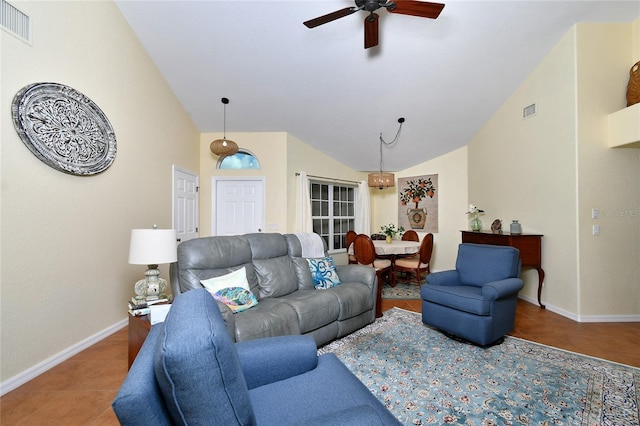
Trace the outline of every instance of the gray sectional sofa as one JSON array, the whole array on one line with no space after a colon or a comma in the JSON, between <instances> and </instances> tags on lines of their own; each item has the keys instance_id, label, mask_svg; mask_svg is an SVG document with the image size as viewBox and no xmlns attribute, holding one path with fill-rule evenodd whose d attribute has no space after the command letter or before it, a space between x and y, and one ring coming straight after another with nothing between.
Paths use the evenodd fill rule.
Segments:
<instances>
[{"instance_id":1,"label":"gray sectional sofa","mask_svg":"<svg viewBox=\"0 0 640 426\"><path fill-rule=\"evenodd\" d=\"M346 335L375 321L377 284L374 268L358 265L339 265L336 269L341 285L326 289L315 289L307 258L302 258L302 246L296 234L258 233L238 236L222 236L198 238L181 243L178 247L178 261L172 265L170 270L172 291L175 296L193 289L203 288L201 281L221 276L245 267L247 280L251 291L258 301L257 305L236 314L223 303L217 302L229 334L237 342L266 337L301 334L312 336L318 346Z\"/></svg>"}]
</instances>

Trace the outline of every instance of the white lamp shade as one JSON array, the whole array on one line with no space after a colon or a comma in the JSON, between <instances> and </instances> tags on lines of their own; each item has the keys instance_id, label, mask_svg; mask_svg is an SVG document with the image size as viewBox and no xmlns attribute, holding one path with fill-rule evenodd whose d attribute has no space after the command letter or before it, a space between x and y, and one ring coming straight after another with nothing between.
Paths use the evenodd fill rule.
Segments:
<instances>
[{"instance_id":1,"label":"white lamp shade","mask_svg":"<svg viewBox=\"0 0 640 426\"><path fill-rule=\"evenodd\" d=\"M145 265L156 265L170 263L177 261L177 234L175 229L132 229L131 233L129 257L128 264Z\"/></svg>"}]
</instances>

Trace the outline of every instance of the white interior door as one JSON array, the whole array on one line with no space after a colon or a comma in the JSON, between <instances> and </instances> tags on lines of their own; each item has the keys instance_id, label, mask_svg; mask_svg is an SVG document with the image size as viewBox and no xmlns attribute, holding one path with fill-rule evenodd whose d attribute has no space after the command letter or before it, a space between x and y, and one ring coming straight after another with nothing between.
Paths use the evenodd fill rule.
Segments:
<instances>
[{"instance_id":1,"label":"white interior door","mask_svg":"<svg viewBox=\"0 0 640 426\"><path fill-rule=\"evenodd\" d=\"M215 235L236 235L259 232L263 232L264 228L264 178L256 177L249 178L215 178L212 187L215 193L212 197L214 204L212 211L214 215L212 227Z\"/></svg>"},{"instance_id":2,"label":"white interior door","mask_svg":"<svg viewBox=\"0 0 640 426\"><path fill-rule=\"evenodd\" d=\"M173 169L173 226L177 233L178 242L185 241L198 237L199 227L198 205L199 205L198 199L199 177L193 172L174 166Z\"/></svg>"}]
</instances>

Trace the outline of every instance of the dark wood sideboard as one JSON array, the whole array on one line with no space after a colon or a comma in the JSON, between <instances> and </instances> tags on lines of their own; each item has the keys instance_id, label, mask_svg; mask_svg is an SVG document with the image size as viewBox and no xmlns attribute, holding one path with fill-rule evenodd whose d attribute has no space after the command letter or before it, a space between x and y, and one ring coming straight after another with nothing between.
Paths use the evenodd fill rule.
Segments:
<instances>
[{"instance_id":1,"label":"dark wood sideboard","mask_svg":"<svg viewBox=\"0 0 640 426\"><path fill-rule=\"evenodd\" d=\"M544 235L538 234L513 234L507 233L497 234L487 231L462 231L462 243L488 244L495 245L509 246L517 248L520 252L520 258L524 267L531 267L537 270L539 281L537 294L539 306L544 309L546 307L541 302L541 292L545 275L544 271L541 266L541 240Z\"/></svg>"}]
</instances>

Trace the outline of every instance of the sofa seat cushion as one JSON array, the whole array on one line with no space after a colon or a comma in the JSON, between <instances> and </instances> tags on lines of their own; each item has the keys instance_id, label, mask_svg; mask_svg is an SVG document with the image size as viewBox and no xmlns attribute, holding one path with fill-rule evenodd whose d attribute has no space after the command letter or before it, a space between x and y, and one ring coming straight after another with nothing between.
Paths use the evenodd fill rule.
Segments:
<instances>
[{"instance_id":1,"label":"sofa seat cushion","mask_svg":"<svg viewBox=\"0 0 640 426\"><path fill-rule=\"evenodd\" d=\"M297 315L301 333L306 333L320 328L338 319L340 309L338 300L335 295L325 290L317 290L299 290L278 299L280 301L287 304L293 308Z\"/></svg>"},{"instance_id":2,"label":"sofa seat cushion","mask_svg":"<svg viewBox=\"0 0 640 426\"><path fill-rule=\"evenodd\" d=\"M177 296L165 321L163 332L157 341L154 365L155 372L159 387L173 421L177 424L207 424L214 418L221 424L254 424L255 420L243 371L234 345L227 331L215 301L205 289L196 289Z\"/></svg>"},{"instance_id":3,"label":"sofa seat cushion","mask_svg":"<svg viewBox=\"0 0 640 426\"><path fill-rule=\"evenodd\" d=\"M255 414L259 424L272 425L301 425L318 424L319 419L327 419L322 424L353 424L344 420L344 411L363 406L369 407L366 411L375 413L373 417L365 416L366 423L354 423L372 425L399 425L398 421L352 372L333 354L325 354L318 357L318 366L313 370L303 374L255 388L249 391ZM287 413L286 417L281 413Z\"/></svg>"},{"instance_id":4,"label":"sofa seat cushion","mask_svg":"<svg viewBox=\"0 0 640 426\"><path fill-rule=\"evenodd\" d=\"M339 309L338 320L341 321L355 317L374 308L375 299L372 296L372 291L370 287L360 282L344 282L342 285L325 290L338 299Z\"/></svg>"},{"instance_id":5,"label":"sofa seat cushion","mask_svg":"<svg viewBox=\"0 0 640 426\"><path fill-rule=\"evenodd\" d=\"M235 326L235 338L237 342L249 340L257 338L301 334L297 314L293 307L283 302L278 298L263 298L257 305L246 311L234 316Z\"/></svg>"},{"instance_id":6,"label":"sofa seat cushion","mask_svg":"<svg viewBox=\"0 0 640 426\"><path fill-rule=\"evenodd\" d=\"M477 315L491 315L491 300L483 300L482 292L482 288L473 286L438 286L426 284L421 286L421 298L427 301Z\"/></svg>"}]
</instances>

